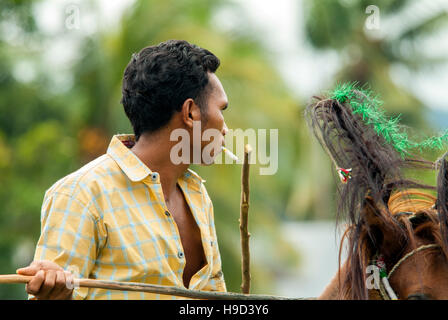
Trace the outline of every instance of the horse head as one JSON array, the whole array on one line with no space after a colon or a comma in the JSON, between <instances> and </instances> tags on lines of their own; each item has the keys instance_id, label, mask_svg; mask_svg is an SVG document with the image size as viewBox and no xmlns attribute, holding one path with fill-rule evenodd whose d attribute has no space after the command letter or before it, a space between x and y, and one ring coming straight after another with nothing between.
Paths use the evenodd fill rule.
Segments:
<instances>
[{"instance_id":1,"label":"horse head","mask_svg":"<svg viewBox=\"0 0 448 320\"><path fill-rule=\"evenodd\" d=\"M403 156L397 149L397 144L391 145L384 135L377 133L381 130L375 122L383 116L376 108L370 96L353 89L341 99L331 98L319 98L306 109L308 123L316 137L332 160L343 183L338 185L338 200L337 219L346 218L348 227L340 243L347 241L347 259L335 278L323 296L339 299L360 299L391 298L410 299L417 298L448 299L448 229L447 225L448 175L446 155L436 164L410 155ZM437 186L430 186L405 178L404 169L417 170L435 168L439 170ZM363 110L374 110L376 119L365 122ZM380 274L372 284L368 272L372 270ZM389 128L387 123L385 128L397 136L397 130ZM352 105L362 106L355 110ZM350 106L350 100L355 103ZM436 197L430 193L437 193Z\"/></svg>"}]
</instances>

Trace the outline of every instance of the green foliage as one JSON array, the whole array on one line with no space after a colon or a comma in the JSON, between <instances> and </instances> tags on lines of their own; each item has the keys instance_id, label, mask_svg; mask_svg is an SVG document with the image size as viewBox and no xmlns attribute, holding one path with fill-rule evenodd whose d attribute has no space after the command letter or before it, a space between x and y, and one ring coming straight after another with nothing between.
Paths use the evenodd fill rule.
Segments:
<instances>
[{"instance_id":1,"label":"green foliage","mask_svg":"<svg viewBox=\"0 0 448 320\"><path fill-rule=\"evenodd\" d=\"M11 273L31 260L33 252L27 244L36 242L40 233L40 209L45 191L56 181L97 155L86 153L93 149L88 139L94 139L104 152L112 135L118 133L133 132L120 103L122 74L133 52L168 39L184 39L210 50L220 58L221 66L217 73L223 84L230 102L229 110L224 112L228 128L258 128L279 130L279 170L274 176L260 176L258 164L251 167L251 215L249 228L253 239L262 238L269 244L256 256L252 256L252 293L272 293L272 280L279 267L265 261L275 261L283 266L297 266L298 260L278 230L279 220L284 214L292 184L290 174L294 169L299 148L298 139L298 127L304 127L297 111L297 105L272 67L261 46L248 35L223 33L214 27L212 16L226 1L184 1L140 0L127 10L117 28L113 30L102 30L92 35L81 38L79 55L68 72L73 76L73 86L63 92L52 90L47 74L38 73L32 82L19 82L14 76L17 53L22 57L28 57L32 51L35 62L41 69L39 56L45 54L45 47L39 50L22 47L0 49L0 67L6 76L1 78L0 125L0 251L1 273ZM193 167L206 181L208 191L214 203L216 225L228 291L239 292L241 281L239 231L240 165L215 165L208 167ZM0 286L0 298L25 298L23 286L15 286L12 292L10 287ZM47 36L34 29L28 36L34 39ZM34 12L28 7L27 15L32 19ZM20 9L11 4L11 12ZM254 239L251 246L260 246ZM28 31L21 30L25 38ZM26 252L20 256L16 252ZM65 30L59 37L65 36Z\"/></svg>"}]
</instances>

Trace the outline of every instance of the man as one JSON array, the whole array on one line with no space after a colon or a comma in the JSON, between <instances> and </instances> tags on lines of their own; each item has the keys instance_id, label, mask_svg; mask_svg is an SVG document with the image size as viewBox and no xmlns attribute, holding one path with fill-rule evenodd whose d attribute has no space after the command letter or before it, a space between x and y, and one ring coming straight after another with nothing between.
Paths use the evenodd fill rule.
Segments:
<instances>
[{"instance_id":1,"label":"man","mask_svg":"<svg viewBox=\"0 0 448 320\"><path fill-rule=\"evenodd\" d=\"M170 40L155 46L146 47L133 56L124 73L122 92L122 103L136 135L117 135L112 138L107 153L57 182L46 192L42 209L42 232L37 244L34 261L30 266L17 270L19 274L34 276L25 289L38 299L170 299L175 297L145 293L83 288L71 289L66 285L74 276L66 270L78 271L78 277L110 280L148 283L200 290L226 291L214 223L213 208L202 179L189 168L189 163L174 164L171 158L171 148L179 142L169 139L174 129L183 129L192 137L194 123L200 123L202 131L213 129L220 133L212 142L222 147L227 129L222 112L227 106L227 96L215 72L221 61L209 51L184 41ZM195 141L191 139L188 146L193 157ZM199 145L202 151L207 144L201 141Z\"/></svg>"}]
</instances>

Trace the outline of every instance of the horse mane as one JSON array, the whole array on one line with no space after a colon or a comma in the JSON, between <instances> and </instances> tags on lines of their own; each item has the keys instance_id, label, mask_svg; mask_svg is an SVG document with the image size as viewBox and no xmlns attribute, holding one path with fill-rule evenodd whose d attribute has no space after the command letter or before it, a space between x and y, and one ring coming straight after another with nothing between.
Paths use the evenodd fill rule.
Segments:
<instances>
[{"instance_id":1,"label":"horse mane","mask_svg":"<svg viewBox=\"0 0 448 320\"><path fill-rule=\"evenodd\" d=\"M395 264L408 246L415 247L417 238L422 238L429 242L439 244L447 258L448 238L448 166L445 156L438 162L439 173L437 187L424 184L404 178L404 169L418 170L435 168L435 163L409 155L405 158L369 125L364 122L361 114L354 114L347 101L343 103L337 100L314 97L314 101L306 108L305 115L309 126L319 142L337 167L351 169L352 176L347 184L338 184L337 192L338 202L336 220L339 225L344 218L349 226L342 237L339 255L339 266L341 262L342 243L347 240L347 274L342 282L340 278L340 297L347 299L369 299L369 293L366 287L366 268L371 262L372 257L382 248L388 259L386 263L390 266ZM360 102L370 98L355 89L353 97ZM398 215L402 212L410 212L414 214L412 220L405 215ZM437 197L428 193L437 191Z\"/></svg>"}]
</instances>

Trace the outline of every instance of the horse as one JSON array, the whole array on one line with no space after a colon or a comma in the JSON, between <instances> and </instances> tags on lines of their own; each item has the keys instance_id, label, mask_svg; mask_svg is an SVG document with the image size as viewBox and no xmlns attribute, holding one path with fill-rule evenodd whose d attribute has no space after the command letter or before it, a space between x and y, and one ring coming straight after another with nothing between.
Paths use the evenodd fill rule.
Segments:
<instances>
[{"instance_id":1,"label":"horse","mask_svg":"<svg viewBox=\"0 0 448 320\"><path fill-rule=\"evenodd\" d=\"M332 97L328 98L314 97L314 101L306 108L305 117L310 128L335 165L342 183L338 184L338 197L337 220L339 224L342 217L348 218L347 227L341 239L339 255L339 270L317 299L393 299L448 299L448 152L435 162L424 160L411 153L399 153L404 150L396 147L400 141L392 141L380 133L378 122L383 120L380 112L369 94L357 89L350 89L342 99ZM436 187L405 178L405 170L438 170ZM341 250L347 240L347 259L341 267ZM398 128L389 126L389 133L399 134ZM374 121L370 118L368 112L373 110ZM363 115L359 110L368 110ZM401 135L405 142L408 137ZM357 106L362 108L354 109L353 105Z\"/></svg>"}]
</instances>

